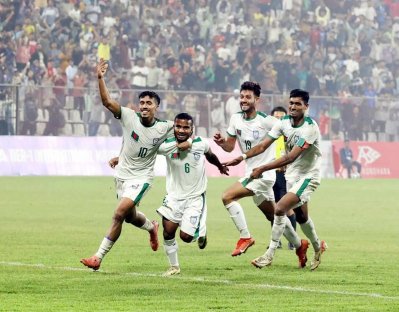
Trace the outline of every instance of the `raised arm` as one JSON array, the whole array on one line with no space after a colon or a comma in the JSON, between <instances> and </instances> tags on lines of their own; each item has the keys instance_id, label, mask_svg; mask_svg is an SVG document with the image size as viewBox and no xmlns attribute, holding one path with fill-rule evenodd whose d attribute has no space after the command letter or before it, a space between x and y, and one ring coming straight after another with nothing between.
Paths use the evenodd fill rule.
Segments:
<instances>
[{"instance_id":1,"label":"raised arm","mask_svg":"<svg viewBox=\"0 0 399 312\"><path fill-rule=\"evenodd\" d=\"M229 136L226 138L222 136L220 132L217 132L214 136L214 142L221 147L224 151L229 152L233 151L235 146L236 141L236 137Z\"/></svg>"},{"instance_id":2,"label":"raised arm","mask_svg":"<svg viewBox=\"0 0 399 312\"><path fill-rule=\"evenodd\" d=\"M217 156L209 148L208 152L205 153L205 156L208 162L216 166L219 170L221 174L229 175L228 172L229 171L228 167L222 165Z\"/></svg>"},{"instance_id":3,"label":"raised arm","mask_svg":"<svg viewBox=\"0 0 399 312\"><path fill-rule=\"evenodd\" d=\"M97 74L98 78L100 95L102 102L102 103L107 109L111 111L116 118L120 118L121 116L121 107L119 103L111 98L105 83L104 78L105 75L108 68L108 64L105 60L101 59L100 60L100 61L97 65Z\"/></svg>"}]
</instances>

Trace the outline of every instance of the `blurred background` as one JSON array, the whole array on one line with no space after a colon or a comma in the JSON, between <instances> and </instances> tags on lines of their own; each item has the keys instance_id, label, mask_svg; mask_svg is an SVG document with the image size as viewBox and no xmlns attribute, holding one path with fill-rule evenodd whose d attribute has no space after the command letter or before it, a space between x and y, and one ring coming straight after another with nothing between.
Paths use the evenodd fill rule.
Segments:
<instances>
[{"instance_id":1,"label":"blurred background","mask_svg":"<svg viewBox=\"0 0 399 312\"><path fill-rule=\"evenodd\" d=\"M186 111L194 116L197 136L211 137L218 130L225 131L232 113L239 111L238 90L244 80L258 81L262 88L262 99L259 110L269 113L274 106L287 106L289 90L296 88L307 89L311 95L309 114L318 122L323 138L328 141L399 142L399 76L399 0L254 0L250 1L202 0L100 0L0 0L0 135L84 137L91 136L104 137L121 136L121 128L118 121L104 110L99 99L94 66L100 57L110 61L110 68L106 80L112 96L124 106L136 107L139 90L148 89L157 91L162 99L159 111L159 118L172 119L177 112Z\"/></svg>"}]
</instances>

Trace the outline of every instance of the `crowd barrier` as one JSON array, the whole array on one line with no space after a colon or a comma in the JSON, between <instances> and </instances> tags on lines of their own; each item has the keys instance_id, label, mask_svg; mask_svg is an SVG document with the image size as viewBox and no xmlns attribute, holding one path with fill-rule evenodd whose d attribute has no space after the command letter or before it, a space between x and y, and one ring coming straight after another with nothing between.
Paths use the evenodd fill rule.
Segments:
<instances>
[{"instance_id":1,"label":"crowd barrier","mask_svg":"<svg viewBox=\"0 0 399 312\"><path fill-rule=\"evenodd\" d=\"M108 160L119 154L121 143L121 137L47 137L15 136L0 136L0 176L24 176L28 175L51 176L112 176L114 172L108 165ZM393 161L394 153L399 147L399 143L352 142L355 155L364 167L364 177L399 177L399 166L397 162ZM339 176L340 164L337 158L342 142L338 141L322 141L321 147L323 155L322 168L322 178L330 178ZM237 146L231 153L225 152L210 139L208 139L212 150L222 162L231 160L242 153ZM166 164L163 156L157 156L155 171L156 176L164 176L166 172ZM243 176L245 171L244 164L234 167L230 167L230 176L237 177ZM206 167L208 176L216 177L221 175L216 167L207 162Z\"/></svg>"}]
</instances>

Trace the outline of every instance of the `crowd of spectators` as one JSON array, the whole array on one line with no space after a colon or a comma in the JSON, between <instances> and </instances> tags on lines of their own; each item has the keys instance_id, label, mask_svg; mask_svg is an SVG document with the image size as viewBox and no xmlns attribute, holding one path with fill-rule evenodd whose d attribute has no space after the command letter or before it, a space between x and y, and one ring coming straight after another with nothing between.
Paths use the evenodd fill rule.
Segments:
<instances>
[{"instance_id":1,"label":"crowd of spectators","mask_svg":"<svg viewBox=\"0 0 399 312\"><path fill-rule=\"evenodd\" d=\"M149 88L159 90L221 92L232 93L246 79L260 82L263 94L284 94L292 88L306 88L312 96L340 98L338 107L319 105L315 117L328 125L329 134L342 132L353 140L367 139L368 131L385 132L390 139L396 140L398 133L398 107L394 98L399 92L399 0L233 0L68 0L0 0L0 84L22 85L26 90L21 99L33 97L37 86L46 87L54 96L42 97L48 101L47 107L53 105L63 108L69 97L73 97L73 108L79 110L82 120L85 111L91 111L95 99L89 100L83 88L95 87L94 66L98 58L109 60L113 87L123 90ZM185 95L174 101L197 116L200 108L193 100ZM227 95L221 99L227 104L217 106L223 116L231 112ZM125 92L121 98L123 106L134 102L134 92ZM0 88L0 100L6 97L7 88ZM388 133L385 125L393 123L393 133ZM226 120L211 120L211 122L225 124ZM355 119L360 125L351 124ZM197 117L199 125L202 117Z\"/></svg>"}]
</instances>

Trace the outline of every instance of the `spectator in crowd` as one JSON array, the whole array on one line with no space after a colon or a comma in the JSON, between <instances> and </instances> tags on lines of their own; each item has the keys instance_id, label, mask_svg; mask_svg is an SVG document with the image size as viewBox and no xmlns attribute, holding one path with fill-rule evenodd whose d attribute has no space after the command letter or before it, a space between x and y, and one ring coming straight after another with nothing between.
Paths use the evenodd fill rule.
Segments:
<instances>
[{"instance_id":1,"label":"spectator in crowd","mask_svg":"<svg viewBox=\"0 0 399 312\"><path fill-rule=\"evenodd\" d=\"M361 171L361 164L357 161L353 159L353 153L351 148L350 147L350 143L349 139L345 139L344 146L340 151L340 160L343 167L347 170L347 174L348 178L356 177L360 177ZM354 168L356 168L356 170L354 173Z\"/></svg>"}]
</instances>

